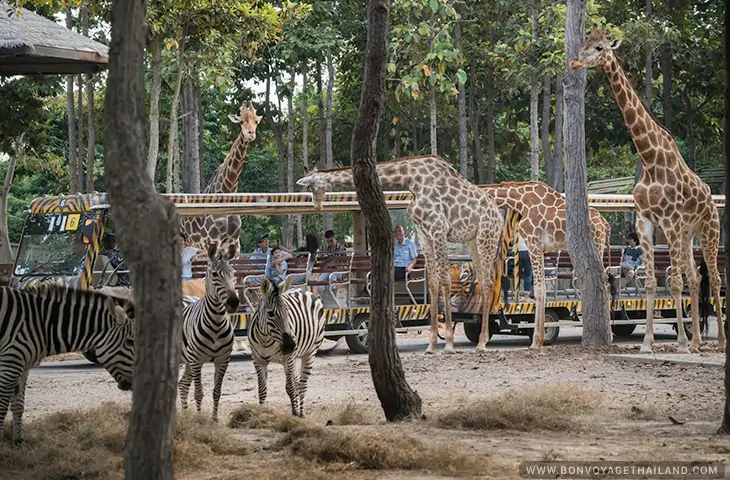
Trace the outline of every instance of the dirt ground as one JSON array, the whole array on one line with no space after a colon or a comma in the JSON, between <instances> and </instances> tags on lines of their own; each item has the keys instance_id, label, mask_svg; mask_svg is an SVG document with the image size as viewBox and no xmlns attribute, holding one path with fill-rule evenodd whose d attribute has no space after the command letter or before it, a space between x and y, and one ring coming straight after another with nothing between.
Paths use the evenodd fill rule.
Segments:
<instances>
[{"instance_id":1,"label":"dirt ground","mask_svg":"<svg viewBox=\"0 0 730 480\"><path fill-rule=\"evenodd\" d=\"M449 478L453 477L519 478L517 467L524 460L705 460L726 461L730 452L730 437L717 437L724 398L723 369L691 365L630 363L603 360L607 353L638 353L639 345L621 345L589 350L576 346L555 345L536 352L525 349L495 350L479 355L470 347L453 356L425 356L422 351L400 353L408 382L422 398L425 420L395 425L386 424L371 379L367 356L339 353L317 356L305 403L308 425L336 424L332 428L390 437L407 436L435 448L449 445L488 462L482 471L456 472L415 466L407 471L387 469L380 471L346 468L344 478ZM99 407L105 402L115 402L125 407L131 403L131 394L119 391L107 372L98 368L75 370L32 371L26 393L26 424L56 411ZM225 424L236 407L257 402L256 376L250 360L233 360L223 383L220 419ZM226 430L256 451L271 451L281 432L243 428ZM478 415L510 417L506 424L490 422L476 429L454 428L443 418L456 411L480 411ZM272 365L269 372L268 405L281 412L289 413L282 366ZM574 403L567 396L557 407L541 396L520 396L524 391L571 391L593 398L591 409ZM211 415L212 367L203 369L204 398L203 416ZM229 472L224 468L214 473L183 475L178 478L236 478L233 463ZM711 354L717 342L711 341L702 346L704 355ZM673 352L676 344L659 345L656 350ZM356 419L342 422L343 408ZM326 478L338 476L331 468Z\"/></svg>"}]
</instances>

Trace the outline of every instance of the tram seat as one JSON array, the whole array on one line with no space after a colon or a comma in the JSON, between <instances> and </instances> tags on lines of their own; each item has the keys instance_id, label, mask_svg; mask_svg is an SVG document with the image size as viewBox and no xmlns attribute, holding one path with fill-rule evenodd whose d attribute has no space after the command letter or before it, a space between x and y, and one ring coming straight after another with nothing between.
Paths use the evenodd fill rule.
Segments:
<instances>
[{"instance_id":1,"label":"tram seat","mask_svg":"<svg viewBox=\"0 0 730 480\"><path fill-rule=\"evenodd\" d=\"M311 252L306 252L295 252L293 258L286 260L287 266L287 278L291 278L290 289L307 287L308 268L311 256Z\"/></svg>"},{"instance_id":2,"label":"tram seat","mask_svg":"<svg viewBox=\"0 0 730 480\"><path fill-rule=\"evenodd\" d=\"M114 268L111 264L108 256L102 254L98 254L93 267L92 276L92 285L96 287L103 286L114 286L118 285L118 277L114 270Z\"/></svg>"},{"instance_id":3,"label":"tram seat","mask_svg":"<svg viewBox=\"0 0 730 480\"><path fill-rule=\"evenodd\" d=\"M312 267L312 278L307 280L307 285L312 286L326 286L329 290L336 303L339 308L344 308L337 296L336 290L340 288L349 288L351 281L351 275L352 263L354 252L350 251L334 252L317 252L314 263ZM330 274L327 279L320 280L319 277L324 274Z\"/></svg>"},{"instance_id":4,"label":"tram seat","mask_svg":"<svg viewBox=\"0 0 730 480\"><path fill-rule=\"evenodd\" d=\"M405 290L413 304L420 304L416 300L411 286L414 284L420 284L424 285L423 298L422 304L426 302L426 291L425 287L426 277L426 262L423 254L419 254L416 258L416 262L413 269L409 272L406 272L405 279L401 282L395 282L394 286L402 282ZM369 295L371 294L371 268L369 268L366 278L366 288Z\"/></svg>"}]
</instances>

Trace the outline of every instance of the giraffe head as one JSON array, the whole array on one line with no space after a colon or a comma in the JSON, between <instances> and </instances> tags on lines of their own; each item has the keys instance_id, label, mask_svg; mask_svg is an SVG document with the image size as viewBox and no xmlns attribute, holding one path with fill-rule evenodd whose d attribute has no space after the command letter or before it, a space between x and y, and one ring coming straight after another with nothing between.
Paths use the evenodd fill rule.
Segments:
<instances>
[{"instance_id":1,"label":"giraffe head","mask_svg":"<svg viewBox=\"0 0 730 480\"><path fill-rule=\"evenodd\" d=\"M245 141L252 142L256 137L256 130L259 123L263 116L258 116L255 109L250 101L247 106L242 105L240 111L240 116L234 115L228 115L231 122L240 124L241 128L241 133Z\"/></svg>"},{"instance_id":2,"label":"giraffe head","mask_svg":"<svg viewBox=\"0 0 730 480\"><path fill-rule=\"evenodd\" d=\"M610 53L619 47L621 43L620 39L611 40L606 37L606 28L604 26L599 29L596 24L593 24L590 36L582 45L577 58L572 60L569 65L571 69L599 67L604 65Z\"/></svg>"},{"instance_id":3,"label":"giraffe head","mask_svg":"<svg viewBox=\"0 0 730 480\"><path fill-rule=\"evenodd\" d=\"M297 185L307 187L312 191L314 204L315 209L320 210L323 208L323 203L325 196L326 188L328 183L324 175L320 174L315 167L315 169L309 172L303 177L296 181Z\"/></svg>"}]
</instances>

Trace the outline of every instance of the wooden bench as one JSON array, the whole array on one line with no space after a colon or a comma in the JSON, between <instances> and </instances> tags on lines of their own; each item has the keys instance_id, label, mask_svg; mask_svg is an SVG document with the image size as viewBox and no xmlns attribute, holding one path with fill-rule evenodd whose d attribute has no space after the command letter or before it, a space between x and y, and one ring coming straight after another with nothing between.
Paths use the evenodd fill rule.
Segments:
<instances>
[{"instance_id":1,"label":"wooden bench","mask_svg":"<svg viewBox=\"0 0 730 480\"><path fill-rule=\"evenodd\" d=\"M410 272L406 272L404 282L406 291L414 305L418 304L410 287L413 284L423 284L426 280L426 262L424 254L420 254L415 258L416 262ZM371 293L371 266L369 261L367 266L368 270L366 277L366 286L369 296Z\"/></svg>"},{"instance_id":2,"label":"wooden bench","mask_svg":"<svg viewBox=\"0 0 730 480\"><path fill-rule=\"evenodd\" d=\"M351 277L352 259L353 261L354 251L342 251L340 252L317 252L314 263L312 267L312 276L317 276L317 280L311 279L307 279L307 285L316 287L327 286L339 308L343 308L334 290L338 287L345 286L349 288ZM330 274L327 279L320 280L319 277L325 274Z\"/></svg>"}]
</instances>

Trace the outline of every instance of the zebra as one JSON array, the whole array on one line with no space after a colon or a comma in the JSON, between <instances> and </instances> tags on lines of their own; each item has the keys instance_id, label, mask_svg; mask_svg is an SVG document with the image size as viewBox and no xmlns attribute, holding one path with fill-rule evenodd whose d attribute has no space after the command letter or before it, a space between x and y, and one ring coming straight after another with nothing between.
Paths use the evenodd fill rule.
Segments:
<instances>
[{"instance_id":1,"label":"zebra","mask_svg":"<svg viewBox=\"0 0 730 480\"><path fill-rule=\"evenodd\" d=\"M195 391L194 396L198 413L200 414L203 396L201 377L202 364L210 360L214 363L215 369L212 420L218 423L218 407L223 379L229 364L234 340L233 328L226 313L235 313L239 305L239 298L236 293L234 270L228 261L237 254L237 246L232 244L225 250L217 250L217 243L212 243L208 249L208 261L206 277L206 296L200 299L193 297L183 297L183 312L182 355L186 367L179 383L179 393L183 409L187 409L188 397L191 381L195 381Z\"/></svg>"},{"instance_id":2,"label":"zebra","mask_svg":"<svg viewBox=\"0 0 730 480\"><path fill-rule=\"evenodd\" d=\"M322 301L310 292L300 290L288 291L292 277L288 277L281 287L265 278L261 288L263 294L258 306L250 321L247 334L258 381L258 396L260 404L264 404L267 396L267 381L268 365L271 361L284 365L286 380L286 390L291 402L292 415L304 417L304 398L314 358L324 339L325 319ZM297 358L301 359L301 372L297 373L295 363Z\"/></svg>"},{"instance_id":3,"label":"zebra","mask_svg":"<svg viewBox=\"0 0 730 480\"><path fill-rule=\"evenodd\" d=\"M134 370L134 309L131 301L106 295L92 290L79 290L69 286L42 284L37 286L21 289L5 286L0 287L0 421L4 421L9 407L13 417L13 441L16 445L24 442L22 424L26 383L29 371L40 364L41 360L47 356L70 352L81 352L91 349L95 350L98 360L115 379L120 390L127 391L132 390Z\"/></svg>"}]
</instances>

